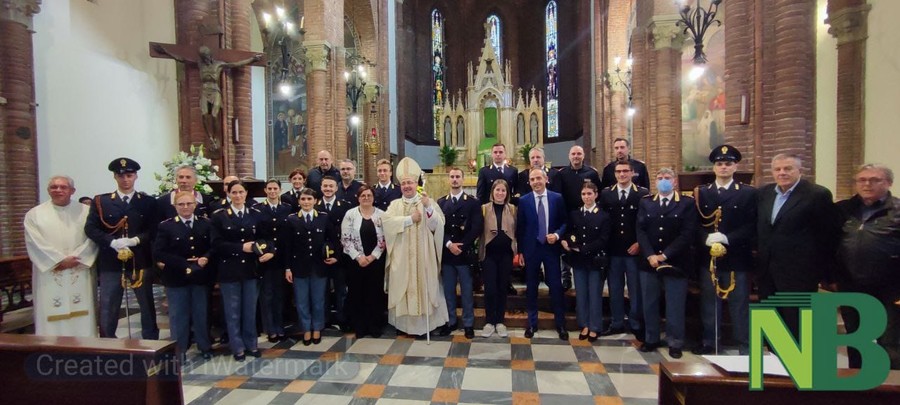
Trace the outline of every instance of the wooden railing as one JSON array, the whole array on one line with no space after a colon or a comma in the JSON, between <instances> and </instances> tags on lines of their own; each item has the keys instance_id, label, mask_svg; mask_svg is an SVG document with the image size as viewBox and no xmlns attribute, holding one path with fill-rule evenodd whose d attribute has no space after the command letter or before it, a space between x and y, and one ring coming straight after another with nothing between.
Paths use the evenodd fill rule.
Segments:
<instances>
[{"instance_id":1,"label":"wooden railing","mask_svg":"<svg viewBox=\"0 0 900 405\"><path fill-rule=\"evenodd\" d=\"M28 298L31 294L32 290L31 273L31 262L27 256L15 256L13 257L4 257L0 258L0 324L3 320L3 314L12 311L32 306L32 301Z\"/></svg>"}]
</instances>

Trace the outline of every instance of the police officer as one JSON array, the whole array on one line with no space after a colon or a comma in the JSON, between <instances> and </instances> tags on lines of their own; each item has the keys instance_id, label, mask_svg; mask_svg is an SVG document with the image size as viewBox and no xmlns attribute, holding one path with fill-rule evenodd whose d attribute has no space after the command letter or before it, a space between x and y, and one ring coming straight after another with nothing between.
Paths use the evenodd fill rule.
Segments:
<instances>
[{"instance_id":1,"label":"police officer","mask_svg":"<svg viewBox=\"0 0 900 405\"><path fill-rule=\"evenodd\" d=\"M584 164L585 155L582 146L571 146L569 153L569 159L570 165L559 170L554 177L555 181L548 184L549 189L561 194L564 199L567 213L579 209L582 205L581 192L584 182L593 182L600 190L600 181L599 174L596 169L588 165ZM564 290L568 290L572 285L571 279L572 275L571 268L564 263L562 270L562 283Z\"/></svg>"},{"instance_id":2,"label":"police officer","mask_svg":"<svg viewBox=\"0 0 900 405\"><path fill-rule=\"evenodd\" d=\"M401 197L402 193L399 186L392 181L392 167L390 162L386 159L382 159L377 162L376 172L378 181L374 188L374 206L382 211L386 211L391 202Z\"/></svg>"},{"instance_id":3,"label":"police officer","mask_svg":"<svg viewBox=\"0 0 900 405\"><path fill-rule=\"evenodd\" d=\"M602 191L598 205L611 216L611 235L608 248L610 259L608 282L611 313L611 325L601 334L604 336L625 333L625 316L624 291L626 284L629 296L628 323L630 331L639 341L643 341L644 337L639 275L638 269L641 264L640 250L637 241L636 231L637 213L640 200L650 191L633 183L633 169L629 161L621 160L615 164L615 174L617 183Z\"/></svg>"},{"instance_id":4,"label":"police officer","mask_svg":"<svg viewBox=\"0 0 900 405\"><path fill-rule=\"evenodd\" d=\"M85 234L96 243L99 249L97 264L100 289L100 336L115 338L124 286L133 287L141 312L142 339L158 339L159 333L152 290L153 272L151 261L151 245L157 219L155 199L134 189L140 164L131 159L123 157L112 160L108 166L117 184L117 190L110 193L95 196L85 226Z\"/></svg>"},{"instance_id":5,"label":"police officer","mask_svg":"<svg viewBox=\"0 0 900 405\"><path fill-rule=\"evenodd\" d=\"M197 173L195 168L190 165L183 165L176 168L175 173L175 177L177 188L168 193L166 193L157 198L157 213L159 216L157 222L172 218L177 215L175 204L175 197L177 192L182 191L192 192L195 197L194 215L205 217L208 215L207 204L213 200L212 196L205 195L195 190L197 183Z\"/></svg>"},{"instance_id":6,"label":"police officer","mask_svg":"<svg viewBox=\"0 0 900 405\"><path fill-rule=\"evenodd\" d=\"M213 213L221 209L226 208L231 204L231 200L229 194L229 184L239 179L237 176L230 175L223 178L223 191L221 196L216 196L212 197L208 205L207 210L208 215L210 218Z\"/></svg>"},{"instance_id":7,"label":"police officer","mask_svg":"<svg viewBox=\"0 0 900 405\"><path fill-rule=\"evenodd\" d=\"M685 306L688 284L688 271L690 267L691 249L697 225L697 213L693 198L679 195L677 189L677 179L674 171L668 168L658 170L656 177L657 195L647 195L640 201L637 224L637 238L644 261L640 274L640 279L645 325L645 341L639 350L650 353L660 347L660 324L659 303L662 290L665 289L665 301L666 337L668 341L670 357L677 359L682 357L685 334Z\"/></svg>"},{"instance_id":8,"label":"police officer","mask_svg":"<svg viewBox=\"0 0 900 405\"><path fill-rule=\"evenodd\" d=\"M161 222L158 226L157 234L153 246L153 255L160 272L160 279L166 288L172 337L176 340L177 349L183 356L190 346L191 326L193 324L193 336L204 360L212 357L211 344L207 320L209 287L213 279L212 269L208 266L211 255L211 224L207 218L196 215L195 211L197 204L193 191L178 191L175 196L176 215Z\"/></svg>"},{"instance_id":9,"label":"police officer","mask_svg":"<svg viewBox=\"0 0 900 405\"><path fill-rule=\"evenodd\" d=\"M327 273L332 285L333 293L328 295L328 301L330 305L326 306L326 312L330 315L330 307L334 307L334 315L329 317L329 324L337 324L344 332L349 331L349 326L346 321L344 306L347 294L347 289L345 269L347 263L350 259L341 253L336 256L338 262L332 266ZM336 196L339 181L336 177L326 176L321 181L322 198L315 205L314 209L320 213L328 213L328 219L331 224L332 240L340 240L341 225L347 211L353 208L349 202L342 200ZM342 253L342 248L337 250Z\"/></svg>"},{"instance_id":10,"label":"police officer","mask_svg":"<svg viewBox=\"0 0 900 405\"><path fill-rule=\"evenodd\" d=\"M697 187L694 191L701 224L698 234L698 264L700 268L702 339L702 345L692 351L696 354L710 354L717 351L719 341L722 305L727 303L731 318L733 339L738 344L741 354L746 354L748 349L749 311L749 301L751 274L754 264L752 254L756 233L757 208L756 199L756 189L751 186L735 181L733 176L742 157L739 150L729 145L721 145L710 151L709 160L714 164L715 182ZM718 244L725 247L724 251L715 252L716 259L711 259L711 251L719 248Z\"/></svg>"},{"instance_id":11,"label":"police officer","mask_svg":"<svg viewBox=\"0 0 900 405\"><path fill-rule=\"evenodd\" d=\"M441 276L450 320L439 332L442 336L448 335L459 326L456 311L456 287L459 283L463 314L462 325L466 339L474 338L474 302L472 272L471 266L475 264L474 243L481 232L483 221L481 213L481 205L476 198L463 192L462 187L464 174L460 168L453 168L449 171L450 187L450 194L440 198L438 203L445 218Z\"/></svg>"},{"instance_id":12,"label":"police officer","mask_svg":"<svg viewBox=\"0 0 900 405\"><path fill-rule=\"evenodd\" d=\"M311 188L301 192L299 200L300 208L298 212L289 216L287 222L287 239L288 253L284 260L286 280L293 285L300 330L303 334L302 341L304 345L317 344L321 342L321 332L325 325L326 292L328 276L338 261L339 249L336 249L336 232L328 211L318 211L314 209L316 202L316 193ZM331 180L323 181L323 188L327 183Z\"/></svg>"},{"instance_id":13,"label":"police officer","mask_svg":"<svg viewBox=\"0 0 900 405\"><path fill-rule=\"evenodd\" d=\"M268 341L273 343L285 339L283 324L283 312L285 297L284 264L283 260L272 260L259 265L259 270L261 277L260 302L263 328L267 334ZM272 245L276 255L286 248L285 236L287 217L292 213L292 207L280 198L280 182L275 179L269 179L266 184L265 190L267 198L253 207L259 211L261 219L257 231L258 237L265 240Z\"/></svg>"},{"instance_id":14,"label":"police officer","mask_svg":"<svg viewBox=\"0 0 900 405\"><path fill-rule=\"evenodd\" d=\"M516 169L506 164L506 156L505 145L501 143L495 143L491 149L492 164L481 168L479 171L476 186L476 196L482 205L490 201L490 191L493 181L497 179L505 179L511 188L510 195L515 195L516 192L514 188L517 182L518 173Z\"/></svg>"},{"instance_id":15,"label":"police officer","mask_svg":"<svg viewBox=\"0 0 900 405\"><path fill-rule=\"evenodd\" d=\"M306 174L304 170L300 168L296 168L290 172L288 178L291 184L291 188L282 194L281 198L282 202L287 203L291 208L291 212L294 213L299 209L298 200L301 191L307 187L305 186L306 180Z\"/></svg>"},{"instance_id":16,"label":"police officer","mask_svg":"<svg viewBox=\"0 0 900 405\"><path fill-rule=\"evenodd\" d=\"M631 158L630 153L630 144L628 140L623 138L616 138L613 143L613 147L615 155L615 159L604 167L601 181L604 188L608 187L617 183L615 172L615 165L617 161L626 160L631 164L633 171L633 182L641 187L650 188L650 180L646 166L642 161Z\"/></svg>"}]
</instances>

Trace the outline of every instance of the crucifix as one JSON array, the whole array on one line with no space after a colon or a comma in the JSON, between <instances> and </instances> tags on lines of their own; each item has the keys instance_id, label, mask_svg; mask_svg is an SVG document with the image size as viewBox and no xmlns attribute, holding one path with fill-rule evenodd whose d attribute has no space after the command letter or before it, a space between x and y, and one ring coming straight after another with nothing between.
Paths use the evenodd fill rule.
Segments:
<instances>
[{"instance_id":1,"label":"crucifix","mask_svg":"<svg viewBox=\"0 0 900 405\"><path fill-rule=\"evenodd\" d=\"M198 68L201 86L200 103L200 108L202 123L208 139L211 156L222 155L221 146L219 142L222 136L222 122L219 116L222 105L222 88L220 84L222 70L248 65L266 67L266 62L263 54L251 52L227 49L211 49L206 46L167 44L150 42L150 56L156 58L169 58L186 65L193 65Z\"/></svg>"}]
</instances>

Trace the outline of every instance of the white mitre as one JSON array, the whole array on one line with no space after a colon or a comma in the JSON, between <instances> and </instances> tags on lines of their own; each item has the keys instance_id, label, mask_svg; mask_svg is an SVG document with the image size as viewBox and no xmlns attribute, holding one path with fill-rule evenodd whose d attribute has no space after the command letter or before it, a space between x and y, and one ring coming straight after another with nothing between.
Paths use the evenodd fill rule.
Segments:
<instances>
[{"instance_id":1,"label":"white mitre","mask_svg":"<svg viewBox=\"0 0 900 405\"><path fill-rule=\"evenodd\" d=\"M409 157L404 157L398 164L396 169L396 173L397 179L402 181L405 178L409 178L417 182L422 174L422 171L418 163L413 159Z\"/></svg>"}]
</instances>

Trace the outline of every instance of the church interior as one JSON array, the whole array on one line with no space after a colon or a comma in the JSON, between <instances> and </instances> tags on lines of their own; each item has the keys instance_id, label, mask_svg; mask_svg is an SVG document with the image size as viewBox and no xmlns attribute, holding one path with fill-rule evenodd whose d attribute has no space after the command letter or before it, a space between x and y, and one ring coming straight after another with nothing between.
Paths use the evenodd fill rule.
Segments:
<instances>
[{"instance_id":1,"label":"church interior","mask_svg":"<svg viewBox=\"0 0 900 405\"><path fill-rule=\"evenodd\" d=\"M802 177L831 190L836 200L852 197L854 170L863 163L879 163L899 171L900 129L900 25L900 1L882 0L7 0L0 2L0 174L0 259L25 256L23 221L26 211L48 198L43 189L52 175L65 174L75 179L77 197L108 193L114 186L105 165L122 155L141 163L137 191L160 195L166 162L180 152L201 151L219 168L217 175L259 180L276 179L287 185L293 168L314 169L319 150L356 162L358 180L373 184L378 160L415 159L435 181L428 186L435 196L447 194L444 174L450 166L462 167L472 188L478 168L490 164L491 145L505 143L509 165L528 168L528 148L542 146L548 166L567 167L570 147L583 146L586 164L599 169L614 159L613 140L628 139L632 157L643 161L651 174L667 166L683 177L711 172L708 151L720 144L731 144L744 154L739 169L755 187L774 182L769 168L773 156L788 152L802 158ZM573 339L569 345L548 335L530 341L520 337L467 340L458 334L428 342L403 338L357 339L331 330L314 349L289 342L260 343L264 357L247 363L231 362L227 356L183 368L183 403L607 403L648 404L664 400L658 386L661 361L673 360L665 354L637 352L629 335L605 337L593 344ZM683 9L717 8L713 21L684 20ZM11 275L1 274L4 313L14 308ZM222 72L205 79L203 45ZM140 325L134 313L119 326ZM452 162L445 159L446 148L456 150ZM699 362L699 357L686 353L684 361ZM168 337L161 313L161 338Z\"/></svg>"}]
</instances>

